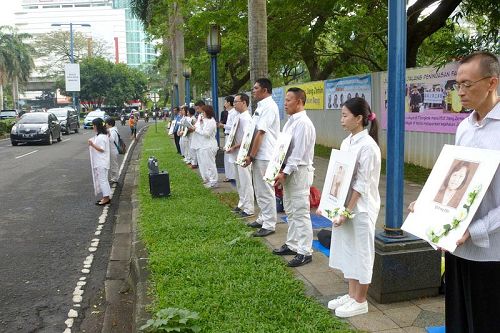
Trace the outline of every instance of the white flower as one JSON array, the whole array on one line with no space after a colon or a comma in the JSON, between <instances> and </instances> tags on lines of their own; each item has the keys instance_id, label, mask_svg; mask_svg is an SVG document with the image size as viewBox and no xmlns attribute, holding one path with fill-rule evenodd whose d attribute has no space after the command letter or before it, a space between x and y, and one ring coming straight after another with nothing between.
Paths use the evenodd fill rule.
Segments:
<instances>
[{"instance_id":1,"label":"white flower","mask_svg":"<svg viewBox=\"0 0 500 333\"><path fill-rule=\"evenodd\" d=\"M458 221L463 221L467 216L467 210L463 208L458 211L456 217L455 215L455 219L460 220Z\"/></svg>"}]
</instances>

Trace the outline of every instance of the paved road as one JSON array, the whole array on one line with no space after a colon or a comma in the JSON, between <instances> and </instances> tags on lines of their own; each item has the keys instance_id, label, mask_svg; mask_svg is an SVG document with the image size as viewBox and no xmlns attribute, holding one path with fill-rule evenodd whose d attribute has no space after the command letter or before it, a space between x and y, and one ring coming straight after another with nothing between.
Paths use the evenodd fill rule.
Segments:
<instances>
[{"instance_id":1,"label":"paved road","mask_svg":"<svg viewBox=\"0 0 500 333\"><path fill-rule=\"evenodd\" d=\"M63 332L66 327L65 322L68 318L68 311L74 307L74 291L81 276L86 276L83 298L79 313L83 313L102 291L111 241L112 220L116 207L110 206L107 220L103 227L89 274L82 273L84 261L89 255L89 251L103 208L94 205L96 199L93 194L87 139L93 135L92 131L81 129L80 134L63 135L63 141L52 145L23 145L12 147L9 139L0 142L0 332ZM130 146L129 129L118 125L122 137ZM80 323L80 318L75 321L75 327ZM139 128L145 124L140 121Z\"/></svg>"}]
</instances>

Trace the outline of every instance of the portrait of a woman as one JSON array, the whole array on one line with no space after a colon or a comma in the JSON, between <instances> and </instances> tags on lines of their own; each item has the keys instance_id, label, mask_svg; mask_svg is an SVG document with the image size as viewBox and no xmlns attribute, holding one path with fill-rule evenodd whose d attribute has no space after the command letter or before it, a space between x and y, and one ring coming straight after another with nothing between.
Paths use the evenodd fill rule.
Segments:
<instances>
[{"instance_id":1,"label":"portrait of a woman","mask_svg":"<svg viewBox=\"0 0 500 333\"><path fill-rule=\"evenodd\" d=\"M434 201L449 207L457 208L477 168L478 163L471 162L467 161L455 160L452 165L445 179L439 189L437 194L434 199Z\"/></svg>"}]
</instances>

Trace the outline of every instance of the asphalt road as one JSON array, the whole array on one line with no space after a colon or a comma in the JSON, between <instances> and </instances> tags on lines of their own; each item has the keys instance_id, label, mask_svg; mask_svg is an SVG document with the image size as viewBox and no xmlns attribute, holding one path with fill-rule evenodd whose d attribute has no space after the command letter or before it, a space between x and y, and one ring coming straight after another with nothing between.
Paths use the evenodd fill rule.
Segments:
<instances>
[{"instance_id":1,"label":"asphalt road","mask_svg":"<svg viewBox=\"0 0 500 333\"><path fill-rule=\"evenodd\" d=\"M80 129L80 134L63 135L63 141L52 145L21 145L13 147L8 139L0 141L0 332L64 332L69 309L75 309L82 315L102 291L110 249L113 217L116 212L114 205L109 206L108 216L102 228L97 249L94 253L90 273L81 273L88 256L103 209L94 204L98 198L94 197L87 140L93 135L93 131ZM83 275L85 285L79 289L84 290L79 308L74 306L74 290ZM117 127L124 141L130 146L129 128L118 123ZM75 320L73 332L78 331L78 324L82 320L81 316ZM115 202L120 189L119 185L115 192ZM145 126L142 120L137 128ZM124 155L120 155L120 165Z\"/></svg>"}]
</instances>

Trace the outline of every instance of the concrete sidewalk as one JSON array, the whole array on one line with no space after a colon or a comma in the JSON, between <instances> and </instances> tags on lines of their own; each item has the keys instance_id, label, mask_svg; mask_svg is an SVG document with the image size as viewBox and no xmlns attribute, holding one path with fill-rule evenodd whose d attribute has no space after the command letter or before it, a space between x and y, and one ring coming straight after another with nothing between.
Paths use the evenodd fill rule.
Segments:
<instances>
[{"instance_id":1,"label":"concrete sidewalk","mask_svg":"<svg viewBox=\"0 0 500 333\"><path fill-rule=\"evenodd\" d=\"M444 296L435 297L388 304L378 304L373 299L369 299L369 313L347 319L354 328L369 332L381 332L388 333L407 332L411 333L426 332L425 327L444 325ZM308 294L316 298L326 307L328 301L340 295L347 294L348 286L341 272L330 268L328 264L328 258L322 252L314 252L313 257L313 262L304 266L293 269L297 277L305 283ZM282 214L278 216L276 233L262 239L271 249L277 248L283 244L286 239L288 225L281 220ZM315 177L313 185L322 191L329 161L325 158L314 157ZM376 225L377 229L383 229L385 219L386 177L381 175L380 183L381 209ZM406 182L404 197L405 207L417 198L422 186ZM219 192L236 191L235 187L228 183L220 182L220 186L214 191ZM293 256L285 256L284 260L290 260ZM222 173L218 178L225 179ZM250 222L255 219L249 219L245 222Z\"/></svg>"}]
</instances>

